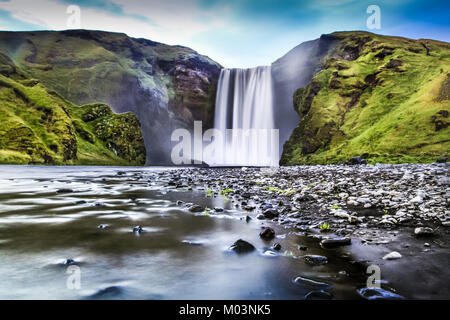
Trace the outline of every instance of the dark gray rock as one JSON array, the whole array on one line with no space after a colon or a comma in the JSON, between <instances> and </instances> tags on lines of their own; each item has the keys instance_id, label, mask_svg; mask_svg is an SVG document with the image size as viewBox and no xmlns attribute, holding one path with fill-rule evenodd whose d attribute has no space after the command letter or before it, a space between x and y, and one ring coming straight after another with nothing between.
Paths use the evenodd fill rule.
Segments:
<instances>
[{"instance_id":1,"label":"dark gray rock","mask_svg":"<svg viewBox=\"0 0 450 320\"><path fill-rule=\"evenodd\" d=\"M193 205L189 207L189 211L195 213L199 212L203 212L204 210L204 208L198 205Z\"/></svg>"},{"instance_id":2,"label":"dark gray rock","mask_svg":"<svg viewBox=\"0 0 450 320\"><path fill-rule=\"evenodd\" d=\"M253 250L254 252L255 248L253 245L246 241L241 239L239 239L229 248L230 250L235 252L239 254L252 252Z\"/></svg>"},{"instance_id":3,"label":"dark gray rock","mask_svg":"<svg viewBox=\"0 0 450 320\"><path fill-rule=\"evenodd\" d=\"M333 298L332 294L326 291L322 290L317 290L319 291L312 291L305 295L305 300L330 300Z\"/></svg>"},{"instance_id":4,"label":"dark gray rock","mask_svg":"<svg viewBox=\"0 0 450 320\"><path fill-rule=\"evenodd\" d=\"M311 265L316 266L320 265L324 265L328 263L328 261L327 257L318 255L306 255L304 256L305 262Z\"/></svg>"},{"instance_id":5,"label":"dark gray rock","mask_svg":"<svg viewBox=\"0 0 450 320\"><path fill-rule=\"evenodd\" d=\"M347 237L343 238L327 239L322 240L320 243L320 245L324 248L335 248L341 246L346 246L351 244L351 239Z\"/></svg>"},{"instance_id":6,"label":"dark gray rock","mask_svg":"<svg viewBox=\"0 0 450 320\"><path fill-rule=\"evenodd\" d=\"M75 192L71 189L67 188L61 188L60 190L59 188L56 192L60 194L67 193L71 193Z\"/></svg>"},{"instance_id":7,"label":"dark gray rock","mask_svg":"<svg viewBox=\"0 0 450 320\"><path fill-rule=\"evenodd\" d=\"M262 230L259 235L260 235L261 238L265 240L273 240L271 239L275 238L275 231L271 228L267 227Z\"/></svg>"},{"instance_id":8,"label":"dark gray rock","mask_svg":"<svg viewBox=\"0 0 450 320\"><path fill-rule=\"evenodd\" d=\"M279 216L279 212L277 210L273 209L269 209L264 211L263 212L264 217L268 219L272 219Z\"/></svg>"}]
</instances>

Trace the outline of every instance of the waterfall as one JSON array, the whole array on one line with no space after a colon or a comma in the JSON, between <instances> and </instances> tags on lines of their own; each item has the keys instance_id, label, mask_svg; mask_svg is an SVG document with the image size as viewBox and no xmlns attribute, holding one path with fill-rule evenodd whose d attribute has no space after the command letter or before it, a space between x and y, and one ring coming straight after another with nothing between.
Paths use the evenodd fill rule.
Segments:
<instances>
[{"instance_id":1,"label":"waterfall","mask_svg":"<svg viewBox=\"0 0 450 320\"><path fill-rule=\"evenodd\" d=\"M225 137L221 143L222 161L220 165L243 166L277 166L279 158L278 130L275 130L273 103L273 85L271 67L265 66L248 69L223 69L220 75L216 99L215 122L215 129L221 132L221 136Z\"/></svg>"}]
</instances>

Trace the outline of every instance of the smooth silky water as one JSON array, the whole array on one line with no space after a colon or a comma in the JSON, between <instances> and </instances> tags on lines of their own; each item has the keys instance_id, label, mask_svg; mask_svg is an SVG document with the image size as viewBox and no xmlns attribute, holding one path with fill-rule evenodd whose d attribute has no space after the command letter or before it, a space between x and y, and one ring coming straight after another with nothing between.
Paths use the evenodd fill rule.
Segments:
<instances>
[{"instance_id":1,"label":"smooth silky water","mask_svg":"<svg viewBox=\"0 0 450 320\"><path fill-rule=\"evenodd\" d=\"M340 250L326 251L317 245L317 241L298 235L296 231L272 225L283 248L278 255L267 249L271 244L260 239L258 235L262 224L271 224L254 219L247 223L244 218L249 213L235 209L231 201L223 197L207 197L203 189L190 191L169 187L163 173L168 168L59 167L0 166L0 299L303 299L307 293L317 289L293 283L293 279L300 275L329 283L334 298L357 298L356 288L364 286L364 275L339 258ZM67 266L60 264L67 259L74 259L81 270L81 287L78 291L67 288ZM222 214L194 214L176 203L180 200L212 208L218 206L226 208ZM243 256L226 251L240 237L255 245L257 251ZM299 256L306 254L325 254L329 260L329 265L314 267L307 265ZM138 225L147 231L136 236L131 230ZM71 188L74 193L56 193L60 188ZM308 246L308 252L300 251L299 245ZM99 224L108 224L108 229L98 229ZM346 271L349 275L339 275L339 271Z\"/></svg>"}]
</instances>

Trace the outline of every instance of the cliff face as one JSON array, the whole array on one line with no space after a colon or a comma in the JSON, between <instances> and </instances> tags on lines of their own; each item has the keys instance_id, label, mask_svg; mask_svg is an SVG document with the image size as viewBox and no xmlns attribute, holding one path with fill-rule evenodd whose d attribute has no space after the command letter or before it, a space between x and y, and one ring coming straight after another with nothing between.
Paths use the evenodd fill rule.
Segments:
<instances>
[{"instance_id":1,"label":"cliff face","mask_svg":"<svg viewBox=\"0 0 450 320\"><path fill-rule=\"evenodd\" d=\"M292 49L285 55L272 64L272 76L274 84L274 103L276 107L275 120L275 127L280 129L280 157L283 150L283 145L290 137L293 131L299 125L299 115L293 107L294 102L293 98L296 90L301 87L306 87L316 73L320 71L323 58L333 49L337 41L334 37L325 35L320 38L312 41L305 42Z\"/></svg>"},{"instance_id":2,"label":"cliff face","mask_svg":"<svg viewBox=\"0 0 450 320\"><path fill-rule=\"evenodd\" d=\"M450 151L450 134L449 121L450 103L448 94L450 85L450 44L431 40L413 40L396 37L381 36L365 32L339 32L325 36L332 45L320 60L319 68L307 85L299 88L294 95L294 106L300 118L300 122L284 146L280 164L284 165L337 163L362 154L370 163L383 162L422 162L433 161Z\"/></svg>"},{"instance_id":3,"label":"cliff face","mask_svg":"<svg viewBox=\"0 0 450 320\"><path fill-rule=\"evenodd\" d=\"M94 103L106 103L116 112L133 112L139 118L147 151L147 164L169 164L171 147L170 136L173 130L180 127L191 129L195 120L203 120L206 127L212 127L216 88L221 66L210 59L188 48L177 46L170 46L148 40L130 38L124 34L82 30L72 30L59 32L0 32L0 50L32 77L40 80L46 87L59 93L62 97L79 105Z\"/></svg>"},{"instance_id":4,"label":"cliff face","mask_svg":"<svg viewBox=\"0 0 450 320\"><path fill-rule=\"evenodd\" d=\"M109 107L105 105L78 107L62 97L54 91L48 89L36 79L30 77L18 67L6 56L0 53L0 164L87 165L144 165L146 152L138 118L132 113L114 114Z\"/></svg>"}]
</instances>

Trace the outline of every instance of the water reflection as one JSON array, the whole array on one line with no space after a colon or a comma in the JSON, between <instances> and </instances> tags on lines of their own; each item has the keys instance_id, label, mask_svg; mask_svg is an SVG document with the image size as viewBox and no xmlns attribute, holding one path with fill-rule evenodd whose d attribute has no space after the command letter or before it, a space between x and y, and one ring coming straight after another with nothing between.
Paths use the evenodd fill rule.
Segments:
<instances>
[{"instance_id":1,"label":"water reflection","mask_svg":"<svg viewBox=\"0 0 450 320\"><path fill-rule=\"evenodd\" d=\"M230 201L222 197L206 197L203 190L190 191L168 187L163 168L139 168L77 167L28 167L2 166L0 172L0 299L303 299L312 289L292 280L299 276L313 278L321 277L320 281L329 283L332 287L331 292L335 298L357 298L355 288L361 283L360 274L342 261L335 252L326 252L330 264L313 268L298 257L305 254L298 249L300 244L308 246L308 254L325 254L314 240L298 236L293 230L277 229L277 240L283 248L279 253L271 250L271 244L258 237L262 222L253 218L248 224L244 219L248 213L236 210ZM67 290L67 266L63 262L70 258L81 270L81 290ZM258 250L246 255L231 254L226 249L240 237L252 243ZM225 211L218 213L213 210L194 214L176 201L190 202L210 208L222 207ZM132 229L139 225L144 231L136 235ZM338 276L343 269L348 276ZM63 188L71 191L57 193ZM127 173L118 176L118 171Z\"/></svg>"}]
</instances>

